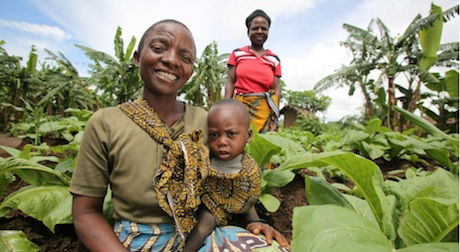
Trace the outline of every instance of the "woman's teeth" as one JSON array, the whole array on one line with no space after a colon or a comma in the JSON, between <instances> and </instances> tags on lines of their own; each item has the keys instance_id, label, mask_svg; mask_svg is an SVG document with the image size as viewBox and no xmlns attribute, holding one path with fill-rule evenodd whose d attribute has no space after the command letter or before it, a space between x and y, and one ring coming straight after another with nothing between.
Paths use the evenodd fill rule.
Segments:
<instances>
[{"instance_id":1,"label":"woman's teeth","mask_svg":"<svg viewBox=\"0 0 460 252\"><path fill-rule=\"evenodd\" d=\"M166 72L161 71L157 71L157 74L161 75L161 76L174 81L175 80L177 80L177 76L176 76L172 74L170 74Z\"/></svg>"}]
</instances>

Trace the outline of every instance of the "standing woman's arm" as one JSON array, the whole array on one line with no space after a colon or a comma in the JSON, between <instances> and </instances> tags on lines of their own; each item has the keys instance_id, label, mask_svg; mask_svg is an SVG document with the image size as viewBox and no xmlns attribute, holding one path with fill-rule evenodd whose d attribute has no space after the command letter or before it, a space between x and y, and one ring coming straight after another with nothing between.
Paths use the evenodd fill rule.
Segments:
<instances>
[{"instance_id":1,"label":"standing woman's arm","mask_svg":"<svg viewBox=\"0 0 460 252\"><path fill-rule=\"evenodd\" d=\"M232 65L229 65L228 68L228 74L227 81L225 87L225 94L224 98L233 98L234 92L234 85L236 81L236 67Z\"/></svg>"},{"instance_id":2,"label":"standing woman's arm","mask_svg":"<svg viewBox=\"0 0 460 252\"><path fill-rule=\"evenodd\" d=\"M280 77L278 76L274 76L274 80L273 83L272 88L277 96L278 97L278 101L276 101L276 104L279 109L279 107L281 96L281 92L280 81Z\"/></svg>"}]
</instances>

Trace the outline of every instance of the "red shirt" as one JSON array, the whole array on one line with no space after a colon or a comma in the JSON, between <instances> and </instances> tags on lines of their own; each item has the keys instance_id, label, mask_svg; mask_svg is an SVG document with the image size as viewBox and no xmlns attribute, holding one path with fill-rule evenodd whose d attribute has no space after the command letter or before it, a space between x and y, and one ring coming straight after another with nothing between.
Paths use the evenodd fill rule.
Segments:
<instances>
[{"instance_id":1,"label":"red shirt","mask_svg":"<svg viewBox=\"0 0 460 252\"><path fill-rule=\"evenodd\" d=\"M227 64L236 67L236 81L234 85L236 93L253 93L266 92L272 89L272 85L274 80L274 76L281 77L281 65L278 57L268 49L266 51L261 57L257 57L249 48L249 45L235 50L231 53Z\"/></svg>"}]
</instances>

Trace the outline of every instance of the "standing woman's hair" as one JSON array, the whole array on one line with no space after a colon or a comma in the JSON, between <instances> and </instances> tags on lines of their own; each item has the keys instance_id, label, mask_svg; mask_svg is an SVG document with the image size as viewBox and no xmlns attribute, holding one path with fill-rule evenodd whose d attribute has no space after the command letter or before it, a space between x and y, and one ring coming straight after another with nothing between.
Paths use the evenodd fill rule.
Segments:
<instances>
[{"instance_id":1,"label":"standing woman's hair","mask_svg":"<svg viewBox=\"0 0 460 252\"><path fill-rule=\"evenodd\" d=\"M269 16L263 11L259 9L257 9L246 18L246 25L249 30L249 28L251 23L254 18L260 16L265 18L268 22L268 24L269 28L271 24L271 20Z\"/></svg>"}]
</instances>

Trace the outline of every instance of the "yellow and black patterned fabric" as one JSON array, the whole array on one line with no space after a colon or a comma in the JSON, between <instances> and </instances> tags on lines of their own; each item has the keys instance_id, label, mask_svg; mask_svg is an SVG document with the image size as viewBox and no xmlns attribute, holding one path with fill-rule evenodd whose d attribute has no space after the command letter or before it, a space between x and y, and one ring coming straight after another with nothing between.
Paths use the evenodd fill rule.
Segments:
<instances>
[{"instance_id":1,"label":"yellow and black patterned fabric","mask_svg":"<svg viewBox=\"0 0 460 252\"><path fill-rule=\"evenodd\" d=\"M260 171L258 165L248 154L244 153L242 161L242 168L238 174L224 174L213 168L210 163L209 151L203 140L203 132L195 131L191 134L181 134L175 142L169 134L167 127L145 100L138 99L131 102L127 102L120 105L121 110L158 142L164 145L166 152L157 175L153 179L153 183L161 208L174 219L177 231L183 240L185 233L189 233L196 224L195 214L199 205L203 202L218 220L218 225L226 225L233 213L246 213L252 205L256 203L260 195Z\"/></svg>"}]
</instances>

